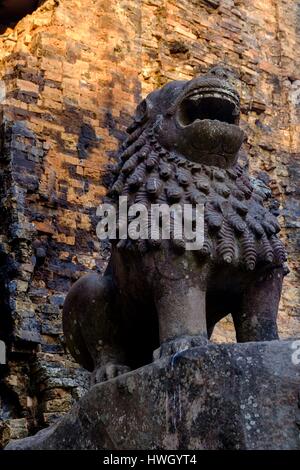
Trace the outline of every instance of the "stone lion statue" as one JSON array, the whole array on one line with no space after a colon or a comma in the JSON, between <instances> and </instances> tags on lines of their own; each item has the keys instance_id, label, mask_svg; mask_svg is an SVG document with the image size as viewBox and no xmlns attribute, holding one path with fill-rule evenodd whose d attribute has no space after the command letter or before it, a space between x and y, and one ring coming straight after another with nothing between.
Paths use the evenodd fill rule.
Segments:
<instances>
[{"instance_id":1,"label":"stone lion statue","mask_svg":"<svg viewBox=\"0 0 300 470\"><path fill-rule=\"evenodd\" d=\"M73 285L65 301L63 315L64 332L69 350L78 362L93 373L94 382L103 381L150 362L155 358L172 354L208 341L217 322L228 314L232 314L238 342L274 340L278 338L276 320L284 275L287 273L285 248L277 235L280 229L277 219L270 209L271 192L264 182L249 177L246 167L241 164L242 145L246 137L239 125L240 101L229 74L223 67L215 67L206 74L188 81L174 81L149 94L138 106L127 139L120 149L117 164L111 167L107 201L116 205L120 196L128 196L129 205L140 203L148 207L152 204L203 204L205 208L204 231L204 244L197 250L187 251L185 240L171 236L170 240L158 239L111 239L111 256L105 275L92 274L84 276Z\"/></svg>"}]
</instances>

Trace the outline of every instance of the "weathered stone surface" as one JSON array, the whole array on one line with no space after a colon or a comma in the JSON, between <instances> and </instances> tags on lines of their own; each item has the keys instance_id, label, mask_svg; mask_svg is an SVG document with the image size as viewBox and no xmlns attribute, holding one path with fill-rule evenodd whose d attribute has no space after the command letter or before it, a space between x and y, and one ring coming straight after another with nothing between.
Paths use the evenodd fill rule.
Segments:
<instances>
[{"instance_id":1,"label":"weathered stone surface","mask_svg":"<svg viewBox=\"0 0 300 470\"><path fill-rule=\"evenodd\" d=\"M210 343L201 347L187 350L107 382L94 386L73 408L70 413L52 426L32 437L10 443L6 449L107 449L112 450L147 449L300 449L299 418L300 366L292 363L293 343L288 341L261 342L230 345L218 345Z\"/></svg>"}]
</instances>

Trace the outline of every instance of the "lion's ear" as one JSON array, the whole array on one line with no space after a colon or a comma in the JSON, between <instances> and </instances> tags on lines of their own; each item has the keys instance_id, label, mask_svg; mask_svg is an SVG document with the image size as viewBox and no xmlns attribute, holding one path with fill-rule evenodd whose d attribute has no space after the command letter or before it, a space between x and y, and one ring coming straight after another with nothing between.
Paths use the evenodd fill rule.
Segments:
<instances>
[{"instance_id":1,"label":"lion's ear","mask_svg":"<svg viewBox=\"0 0 300 470\"><path fill-rule=\"evenodd\" d=\"M146 123L150 116L150 110L151 110L153 106L151 102L148 98L146 98L140 102L136 109L135 116L134 114L133 120L134 120L132 124L128 127L127 132L131 133L132 132L137 128L141 126L145 123Z\"/></svg>"}]
</instances>

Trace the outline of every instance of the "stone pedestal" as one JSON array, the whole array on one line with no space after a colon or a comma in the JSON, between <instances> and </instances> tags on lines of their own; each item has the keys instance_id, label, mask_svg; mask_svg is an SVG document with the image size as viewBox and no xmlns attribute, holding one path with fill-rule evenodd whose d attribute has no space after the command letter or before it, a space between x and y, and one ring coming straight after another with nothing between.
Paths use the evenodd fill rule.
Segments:
<instances>
[{"instance_id":1,"label":"stone pedestal","mask_svg":"<svg viewBox=\"0 0 300 470\"><path fill-rule=\"evenodd\" d=\"M299 395L300 389L300 368L292 341L217 345L212 343L179 353L104 383L94 386L73 408L67 415L54 425L32 437L10 443L6 449L98 449L119 450L186 449L300 449L299 427L300 423Z\"/></svg>"}]
</instances>

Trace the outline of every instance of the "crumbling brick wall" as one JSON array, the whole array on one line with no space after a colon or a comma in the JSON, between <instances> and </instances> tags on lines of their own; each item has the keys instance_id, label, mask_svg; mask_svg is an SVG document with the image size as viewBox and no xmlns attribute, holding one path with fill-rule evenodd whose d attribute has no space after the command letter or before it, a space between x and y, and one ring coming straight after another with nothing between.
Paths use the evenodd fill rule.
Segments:
<instances>
[{"instance_id":1,"label":"crumbling brick wall","mask_svg":"<svg viewBox=\"0 0 300 470\"><path fill-rule=\"evenodd\" d=\"M283 338L300 334L299 261L299 229L300 199L297 178L300 174L299 127L300 80L298 59L295 55L299 45L300 1L280 0L150 0L45 0L35 12L22 19L13 29L8 28L0 37L0 105L1 109L0 156L1 227L0 242L0 336L8 345L9 364L1 369L0 441L23 436L47 424L66 411L88 386L88 376L66 354L61 325L61 309L65 295L74 280L89 270L104 270L105 259L95 235L95 209L104 193L101 177L105 163L112 158L136 105L145 94L170 80L189 78L219 62L227 63L237 75L242 102L242 125L248 134L247 150L252 174L263 171L281 205L283 236L289 249L291 274L286 280L278 323ZM232 339L231 322L225 322L215 335L216 340Z\"/></svg>"}]
</instances>

